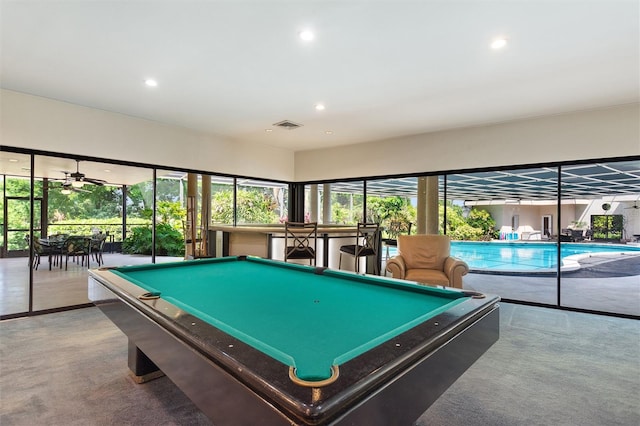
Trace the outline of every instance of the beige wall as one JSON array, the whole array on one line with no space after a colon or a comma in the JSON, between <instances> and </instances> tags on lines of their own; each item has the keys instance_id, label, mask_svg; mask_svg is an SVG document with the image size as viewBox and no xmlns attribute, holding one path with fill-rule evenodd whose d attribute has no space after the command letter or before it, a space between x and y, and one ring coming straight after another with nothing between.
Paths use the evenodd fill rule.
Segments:
<instances>
[{"instance_id":1,"label":"beige wall","mask_svg":"<svg viewBox=\"0 0 640 426\"><path fill-rule=\"evenodd\" d=\"M521 226L529 225L536 230L542 230L542 217L549 214L552 218L553 235L557 235L557 208L556 204L540 205L522 205L512 204L496 205L478 205L474 207L479 209L488 211L496 221L496 230L505 225L510 225L514 213L519 215L519 222ZM570 200L564 200L561 209L561 222L560 229L567 228L574 222L583 222L590 227L591 215L605 215L602 205L605 201L601 199L588 200L580 200L576 205ZM612 201L608 201L612 209L605 213L611 215L615 214L624 216L624 238L632 240L634 235L640 235L640 209L630 208L634 204Z\"/></svg>"},{"instance_id":2,"label":"beige wall","mask_svg":"<svg viewBox=\"0 0 640 426\"><path fill-rule=\"evenodd\" d=\"M294 152L279 148L251 145L156 122L6 90L1 90L0 95L0 127L1 145L62 153L82 155L100 158L144 163L156 165L290 181L294 178Z\"/></svg>"},{"instance_id":3,"label":"beige wall","mask_svg":"<svg viewBox=\"0 0 640 426\"><path fill-rule=\"evenodd\" d=\"M451 170L602 158L621 157L640 155L640 103L624 106L565 114L477 127L452 130L321 150L302 151L295 154L295 180L302 181Z\"/></svg>"},{"instance_id":4,"label":"beige wall","mask_svg":"<svg viewBox=\"0 0 640 426\"><path fill-rule=\"evenodd\" d=\"M150 164L289 181L301 181L467 169L473 168L640 155L639 104L517 121L493 125L453 130L320 150L294 152L279 148L248 144L151 121L5 90L0 91L0 133L2 145Z\"/></svg>"}]
</instances>

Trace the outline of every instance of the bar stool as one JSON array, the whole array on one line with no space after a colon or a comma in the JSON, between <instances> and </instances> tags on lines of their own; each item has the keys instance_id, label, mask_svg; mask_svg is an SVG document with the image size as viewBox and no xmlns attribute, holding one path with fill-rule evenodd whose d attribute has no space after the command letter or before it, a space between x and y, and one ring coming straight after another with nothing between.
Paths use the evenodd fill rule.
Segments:
<instances>
[{"instance_id":1,"label":"bar stool","mask_svg":"<svg viewBox=\"0 0 640 426\"><path fill-rule=\"evenodd\" d=\"M379 240L378 236L379 232L379 224L375 223L358 223L357 227L356 244L344 245L340 247L339 269L341 268L342 255L345 254L354 256L355 260L355 271L359 273L359 261L360 257L373 257L377 260L374 263L374 273L379 276L379 266L377 261Z\"/></svg>"},{"instance_id":2,"label":"bar stool","mask_svg":"<svg viewBox=\"0 0 640 426\"><path fill-rule=\"evenodd\" d=\"M316 265L317 239L317 222L304 223L298 222L285 222L285 248L284 259L286 263L291 259L308 259L310 264Z\"/></svg>"}]
</instances>

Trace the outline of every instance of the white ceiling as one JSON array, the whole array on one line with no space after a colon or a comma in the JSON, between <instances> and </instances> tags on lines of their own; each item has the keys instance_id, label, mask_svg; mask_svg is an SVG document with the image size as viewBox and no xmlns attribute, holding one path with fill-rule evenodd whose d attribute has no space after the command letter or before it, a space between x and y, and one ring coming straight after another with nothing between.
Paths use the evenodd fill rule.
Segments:
<instances>
[{"instance_id":1,"label":"white ceiling","mask_svg":"<svg viewBox=\"0 0 640 426\"><path fill-rule=\"evenodd\" d=\"M65 172L69 174L78 171L85 174L87 178L104 180L113 185L131 185L151 180L153 179L153 171L150 169L88 161L77 162L71 159L56 157L35 155L34 160L34 175L38 178L46 178L60 180L64 180ZM0 150L0 172L8 175L29 177L31 173L31 162L30 155L20 154ZM158 170L157 177L172 176L173 172Z\"/></svg>"},{"instance_id":2,"label":"white ceiling","mask_svg":"<svg viewBox=\"0 0 640 426\"><path fill-rule=\"evenodd\" d=\"M190 128L225 137L297 150L315 149L446 129L630 103L639 101L640 9L638 0L544 1L509 0L339 1L284 0L244 1L114 1L1 0L1 83L4 88ZM287 119L304 125L296 130L273 129L272 123ZM499 35L510 41L504 50L492 50L488 44ZM314 42L304 43L297 34L307 27L317 32ZM155 78L159 84L155 89L144 86L144 78ZM314 104L324 102L327 110L315 111Z\"/></svg>"}]
</instances>

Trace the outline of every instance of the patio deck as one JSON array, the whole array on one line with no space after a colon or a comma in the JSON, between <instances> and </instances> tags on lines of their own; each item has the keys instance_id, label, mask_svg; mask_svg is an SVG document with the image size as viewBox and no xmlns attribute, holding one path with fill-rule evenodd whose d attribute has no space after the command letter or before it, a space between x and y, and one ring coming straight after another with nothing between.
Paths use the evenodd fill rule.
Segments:
<instances>
[{"instance_id":1,"label":"patio deck","mask_svg":"<svg viewBox=\"0 0 640 426\"><path fill-rule=\"evenodd\" d=\"M54 265L50 271L46 257L43 257L39 268L33 271L34 281L34 293L33 310L36 311L88 303L87 291L88 267L69 262L67 271ZM28 311L29 265L26 257L19 258L6 258L0 259L0 315L4 315ZM104 253L103 258L103 266L118 266L151 263L151 256L115 254ZM181 257L163 257L157 256L156 262L178 261L184 259ZM91 260L90 267L95 268L99 266Z\"/></svg>"}]
</instances>

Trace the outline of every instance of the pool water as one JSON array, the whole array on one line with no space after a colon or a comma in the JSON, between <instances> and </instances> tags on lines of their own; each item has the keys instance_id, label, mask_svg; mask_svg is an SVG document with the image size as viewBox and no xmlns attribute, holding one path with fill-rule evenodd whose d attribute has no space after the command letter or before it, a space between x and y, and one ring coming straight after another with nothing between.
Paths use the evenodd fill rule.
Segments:
<instances>
[{"instance_id":1,"label":"pool water","mask_svg":"<svg viewBox=\"0 0 640 426\"><path fill-rule=\"evenodd\" d=\"M464 260L472 270L478 271L539 273L540 272L555 272L557 256L557 243L550 243L479 242L455 241L451 243L451 255ZM574 256L586 256L593 253L631 253L640 254L640 247L620 245L579 243L561 243L561 257L563 261L563 269L569 265L576 264ZM396 247L390 247L389 253L390 257L396 254Z\"/></svg>"}]
</instances>

